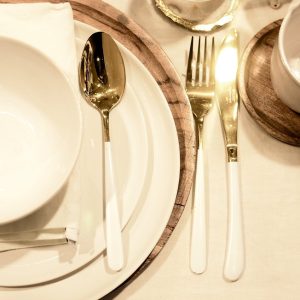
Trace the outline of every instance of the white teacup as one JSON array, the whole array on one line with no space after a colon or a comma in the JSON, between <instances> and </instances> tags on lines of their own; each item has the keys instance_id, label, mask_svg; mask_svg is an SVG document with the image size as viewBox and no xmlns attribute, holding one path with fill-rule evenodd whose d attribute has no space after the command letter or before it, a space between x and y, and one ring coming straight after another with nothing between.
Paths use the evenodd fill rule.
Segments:
<instances>
[{"instance_id":1,"label":"white teacup","mask_svg":"<svg viewBox=\"0 0 300 300\"><path fill-rule=\"evenodd\" d=\"M300 113L300 41L299 37L300 23L300 1L296 5L292 5L282 23L279 33L278 39L274 46L271 59L271 81L275 92L282 102L295 111Z\"/></svg>"}]
</instances>

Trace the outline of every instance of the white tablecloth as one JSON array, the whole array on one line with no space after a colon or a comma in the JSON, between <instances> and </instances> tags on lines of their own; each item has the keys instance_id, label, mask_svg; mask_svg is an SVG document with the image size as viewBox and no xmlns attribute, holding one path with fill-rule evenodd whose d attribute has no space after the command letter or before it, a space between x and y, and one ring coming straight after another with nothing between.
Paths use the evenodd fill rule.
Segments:
<instances>
[{"instance_id":1,"label":"white tablecloth","mask_svg":"<svg viewBox=\"0 0 300 300\"><path fill-rule=\"evenodd\" d=\"M166 246L148 269L114 299L186 299L221 300L300 299L300 193L300 149L282 143L270 137L256 124L241 104L239 123L239 137L244 218L246 249L246 268L243 276L238 282L232 283L226 282L222 276L226 237L227 212L225 154L220 123L216 108L208 116L205 129L205 161L208 186L209 216L209 251L207 271L201 275L194 275L189 268L189 255L191 203L190 198L179 223ZM185 74L187 51L189 45L191 33L168 21L154 6L151 0L108 0L106 1L131 17L153 36L166 52L180 75ZM255 33L271 22L284 16L289 5L288 1L282 0L284 4L279 10L274 10L269 7L268 0L245 0L241 3L234 22L240 33L241 51ZM218 33L219 40L228 29Z\"/></svg>"}]
</instances>

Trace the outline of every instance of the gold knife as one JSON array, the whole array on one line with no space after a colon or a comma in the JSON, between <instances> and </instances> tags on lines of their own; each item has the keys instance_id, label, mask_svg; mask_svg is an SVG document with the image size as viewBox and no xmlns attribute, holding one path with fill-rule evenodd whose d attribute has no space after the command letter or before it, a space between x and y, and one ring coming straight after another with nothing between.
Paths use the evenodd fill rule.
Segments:
<instances>
[{"instance_id":1,"label":"gold knife","mask_svg":"<svg viewBox=\"0 0 300 300\"><path fill-rule=\"evenodd\" d=\"M230 281L235 281L239 279L243 272L245 263L243 227L240 188L238 157L238 145L237 140L238 118L239 96L236 81L238 65L238 55L239 41L238 32L233 28L225 38L221 46L216 65L216 96L225 140L227 157L227 182L228 214L227 239L226 252L224 266L224 278Z\"/></svg>"}]
</instances>

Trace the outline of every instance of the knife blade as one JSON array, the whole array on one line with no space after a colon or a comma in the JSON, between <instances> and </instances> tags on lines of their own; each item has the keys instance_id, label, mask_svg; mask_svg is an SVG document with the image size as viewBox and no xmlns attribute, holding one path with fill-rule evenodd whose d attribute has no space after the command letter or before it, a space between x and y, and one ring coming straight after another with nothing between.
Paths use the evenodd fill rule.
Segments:
<instances>
[{"instance_id":1,"label":"knife blade","mask_svg":"<svg viewBox=\"0 0 300 300\"><path fill-rule=\"evenodd\" d=\"M239 37L236 29L232 29L225 38L221 46L216 65L216 97L223 131L227 157L227 184L228 214L227 237L225 260L223 273L224 278L230 281L234 281L238 280L244 271L245 257L242 213L239 170L237 133L238 131L238 119L239 97L236 81L238 66L238 54Z\"/></svg>"}]
</instances>

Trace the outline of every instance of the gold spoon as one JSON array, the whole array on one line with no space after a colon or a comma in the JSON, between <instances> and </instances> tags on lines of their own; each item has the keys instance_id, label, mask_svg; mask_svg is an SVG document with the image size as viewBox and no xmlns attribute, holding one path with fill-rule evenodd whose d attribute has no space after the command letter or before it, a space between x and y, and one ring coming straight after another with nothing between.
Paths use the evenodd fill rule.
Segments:
<instances>
[{"instance_id":1,"label":"gold spoon","mask_svg":"<svg viewBox=\"0 0 300 300\"><path fill-rule=\"evenodd\" d=\"M125 88L125 69L123 60L120 52L115 42L108 34L101 32L96 32L90 36L85 45L82 55L79 70L80 87L87 102L93 107L98 110L103 119L105 160L105 222L106 246L108 265L112 270L117 271L123 268L124 260L120 219L118 210L117 197L114 179L111 151L109 128L109 115L111 111L120 101Z\"/></svg>"}]
</instances>

